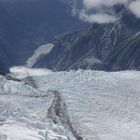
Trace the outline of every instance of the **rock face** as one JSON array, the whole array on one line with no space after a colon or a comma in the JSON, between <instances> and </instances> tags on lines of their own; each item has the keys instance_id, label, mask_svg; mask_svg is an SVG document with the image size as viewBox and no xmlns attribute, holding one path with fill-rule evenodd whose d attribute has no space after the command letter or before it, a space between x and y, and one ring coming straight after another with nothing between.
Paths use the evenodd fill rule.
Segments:
<instances>
[{"instance_id":1,"label":"rock face","mask_svg":"<svg viewBox=\"0 0 140 140\"><path fill-rule=\"evenodd\" d=\"M0 3L0 57L6 61L6 65L10 66L13 65L23 64L27 59L33 52L37 47L60 34L71 32L75 31L76 29L80 29L84 26L85 26L81 21L71 15L71 9L69 5L59 0L13 0L1 0Z\"/></svg>"},{"instance_id":2,"label":"rock face","mask_svg":"<svg viewBox=\"0 0 140 140\"><path fill-rule=\"evenodd\" d=\"M7 67L3 64L4 63L0 61L0 75L4 75L8 73L9 73L9 71Z\"/></svg>"},{"instance_id":3,"label":"rock face","mask_svg":"<svg viewBox=\"0 0 140 140\"><path fill-rule=\"evenodd\" d=\"M101 25L95 24L86 29L82 31L67 35L63 37L55 42L55 46L50 53L44 56L38 60L34 66L35 67L46 67L55 70L59 70L80 69L78 68L87 69L112 70L116 70L140 68L139 67L140 64L138 58L136 57L138 54L132 56L130 51L134 50L131 50L131 46L136 48L139 49L139 44L138 42L134 43L132 43L134 40L133 36L140 30L140 20L138 19L133 15L126 9L123 7L118 6L114 8L116 8L116 12L119 16L119 20L118 21L114 23ZM127 58L125 61L122 61L126 64L116 64L116 62L119 63L117 60L119 56L127 55L128 52L129 54L129 60L131 60L133 56L133 66L131 62L131 64L127 64L125 63L130 63ZM120 52L115 56L114 53L120 49L120 44L123 43L124 45L127 39L130 41L125 45L128 51L127 53L126 50L122 50L126 52ZM115 58L111 58L109 57L113 55ZM136 65L134 64L137 63Z\"/></svg>"},{"instance_id":4,"label":"rock face","mask_svg":"<svg viewBox=\"0 0 140 140\"><path fill-rule=\"evenodd\" d=\"M135 34L126 40L117 45L117 47L110 53L105 61L109 67L110 70L122 70L135 69L140 70L140 58L139 60L140 52L140 32L139 32Z\"/></svg>"}]
</instances>

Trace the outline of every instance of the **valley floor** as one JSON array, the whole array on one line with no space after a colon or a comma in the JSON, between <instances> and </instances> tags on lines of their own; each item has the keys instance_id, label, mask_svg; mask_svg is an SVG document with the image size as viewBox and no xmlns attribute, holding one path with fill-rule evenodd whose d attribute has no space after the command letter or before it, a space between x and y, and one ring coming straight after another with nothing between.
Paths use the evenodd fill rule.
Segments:
<instances>
[{"instance_id":1,"label":"valley floor","mask_svg":"<svg viewBox=\"0 0 140 140\"><path fill-rule=\"evenodd\" d=\"M82 70L65 72L53 72L46 70L35 70L23 68L12 68L10 76L15 78L11 79L0 76L0 139L5 140L70 140L140 140L140 72L136 71L113 72L91 71L90 70L86 71ZM19 81L14 80L18 77Z\"/></svg>"}]
</instances>

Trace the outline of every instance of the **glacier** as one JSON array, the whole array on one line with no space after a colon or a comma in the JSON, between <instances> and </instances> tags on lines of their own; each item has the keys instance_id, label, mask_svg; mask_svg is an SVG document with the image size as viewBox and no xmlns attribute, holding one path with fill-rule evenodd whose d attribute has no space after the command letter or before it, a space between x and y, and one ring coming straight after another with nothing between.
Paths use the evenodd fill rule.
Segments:
<instances>
[{"instance_id":1,"label":"glacier","mask_svg":"<svg viewBox=\"0 0 140 140\"><path fill-rule=\"evenodd\" d=\"M140 140L140 72L138 71L105 72L101 71L83 70L64 72L66 71L58 72L53 72L49 70L32 69L20 67L11 68L10 79L0 75L0 139L5 140L26 140L24 139L33 140L104 140ZM33 85L36 85L36 89Z\"/></svg>"}]
</instances>

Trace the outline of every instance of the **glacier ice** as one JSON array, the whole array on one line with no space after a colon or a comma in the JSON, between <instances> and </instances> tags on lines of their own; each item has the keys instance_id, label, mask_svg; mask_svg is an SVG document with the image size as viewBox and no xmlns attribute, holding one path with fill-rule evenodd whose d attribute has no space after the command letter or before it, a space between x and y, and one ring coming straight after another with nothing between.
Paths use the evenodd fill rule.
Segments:
<instances>
[{"instance_id":1,"label":"glacier ice","mask_svg":"<svg viewBox=\"0 0 140 140\"><path fill-rule=\"evenodd\" d=\"M22 132L27 139L32 140L30 136L34 135L34 139L64 140L73 140L77 139L90 140L140 140L140 72L136 71L108 72L99 71L83 70L64 72L46 72L41 74L37 74L41 70L36 70L35 74L31 68L29 73L27 68L23 73L20 68L20 73L17 74L18 66L15 71L13 70L11 76L18 78L25 78L31 74L31 76L37 87L36 89L31 86L24 83L24 79L20 82L9 80L2 76L0 76L0 128L0 135L5 135L10 138L11 136L10 132L12 128L15 130L15 137L12 139L16 140L16 130L19 134ZM7 130L7 133L3 132L6 126ZM18 140L23 139L18 136Z\"/></svg>"},{"instance_id":2,"label":"glacier ice","mask_svg":"<svg viewBox=\"0 0 140 140\"><path fill-rule=\"evenodd\" d=\"M103 140L139 140L140 138L140 87L139 89L140 81L140 72L133 71L119 72L109 73L105 72L93 71L88 71L78 70L80 71L61 72L55 73L42 78L41 82L36 76L36 81L38 81L39 86L42 89L52 89L60 91L66 103L69 116L75 128L78 132L84 139L91 140L98 140L96 139Z\"/></svg>"}]
</instances>

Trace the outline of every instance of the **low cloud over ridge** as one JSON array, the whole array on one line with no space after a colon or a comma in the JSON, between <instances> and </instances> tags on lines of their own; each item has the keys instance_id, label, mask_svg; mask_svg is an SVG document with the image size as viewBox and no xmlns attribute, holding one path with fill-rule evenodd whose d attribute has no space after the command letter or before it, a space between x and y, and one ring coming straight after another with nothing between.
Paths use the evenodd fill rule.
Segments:
<instances>
[{"instance_id":1,"label":"low cloud over ridge","mask_svg":"<svg viewBox=\"0 0 140 140\"><path fill-rule=\"evenodd\" d=\"M91 23L100 23L98 24L109 23L114 22L118 19L116 17L108 14L102 13L101 15L100 13L94 14L89 14L91 15L85 14L87 13L83 10L84 11L81 11L79 15L80 19L86 22Z\"/></svg>"},{"instance_id":2,"label":"low cloud over ridge","mask_svg":"<svg viewBox=\"0 0 140 140\"><path fill-rule=\"evenodd\" d=\"M118 4L122 4L127 8L138 18L140 18L140 0L80 0L81 2L82 8L77 9L79 8L76 7L76 3L73 9L74 14L79 16L80 19L86 22L93 23L100 23L98 24L110 23L115 22L118 18L116 14L112 11L110 10L113 6ZM74 0L74 3L79 2L79 0Z\"/></svg>"}]
</instances>

